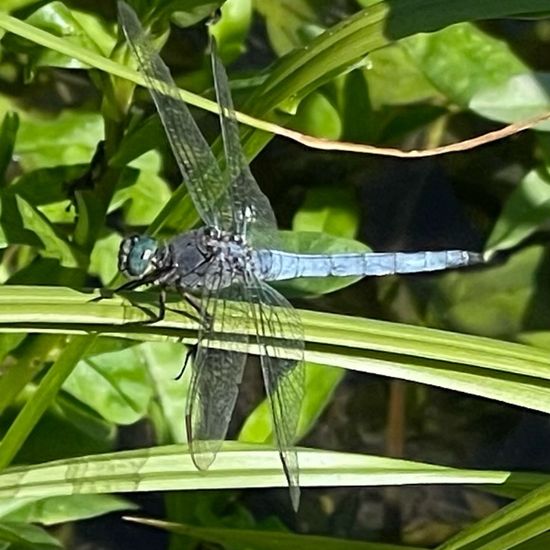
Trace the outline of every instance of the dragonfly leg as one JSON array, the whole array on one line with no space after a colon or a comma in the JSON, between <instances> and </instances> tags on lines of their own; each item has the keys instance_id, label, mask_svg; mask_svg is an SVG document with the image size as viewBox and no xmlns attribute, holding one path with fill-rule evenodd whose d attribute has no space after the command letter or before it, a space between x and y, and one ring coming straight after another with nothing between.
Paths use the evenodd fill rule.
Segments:
<instances>
[{"instance_id":1,"label":"dragonfly leg","mask_svg":"<svg viewBox=\"0 0 550 550\"><path fill-rule=\"evenodd\" d=\"M140 279L136 280L129 281L118 287L114 289L103 288L99 289L100 296L92 299L91 302L98 302L104 299L112 298L114 294L115 294L121 291L129 290L133 290L147 283Z\"/></svg>"},{"instance_id":2,"label":"dragonfly leg","mask_svg":"<svg viewBox=\"0 0 550 550\"><path fill-rule=\"evenodd\" d=\"M181 295L188 304L192 307L195 312L191 313L179 309L171 308L165 308L170 311L181 315L187 318L200 325L204 328L207 328L207 325L201 312L200 303L198 299L186 293L182 292Z\"/></svg>"},{"instance_id":3,"label":"dragonfly leg","mask_svg":"<svg viewBox=\"0 0 550 550\"><path fill-rule=\"evenodd\" d=\"M183 375L184 374L188 364L189 360L194 361L197 351L197 346L196 344L188 347L188 351L187 351L184 363L180 371L176 377L173 379L176 381L180 380Z\"/></svg>"},{"instance_id":4,"label":"dragonfly leg","mask_svg":"<svg viewBox=\"0 0 550 550\"><path fill-rule=\"evenodd\" d=\"M161 286L159 297L159 308L158 313L155 313L150 309L134 301L130 302L147 314L150 318L144 321L136 321L126 323L130 325L137 325L150 324L164 320L166 308L166 291ZM100 291L101 295L91 300L93 302L99 301L106 298L110 298L115 294L121 291L133 290L144 285L153 283L155 279L151 276L129 281L112 290L108 289L101 289Z\"/></svg>"},{"instance_id":5,"label":"dragonfly leg","mask_svg":"<svg viewBox=\"0 0 550 550\"><path fill-rule=\"evenodd\" d=\"M157 314L147 321L147 324L150 324L162 321L165 317L166 309L166 290L161 286L159 293L159 300L158 304L159 308Z\"/></svg>"}]
</instances>

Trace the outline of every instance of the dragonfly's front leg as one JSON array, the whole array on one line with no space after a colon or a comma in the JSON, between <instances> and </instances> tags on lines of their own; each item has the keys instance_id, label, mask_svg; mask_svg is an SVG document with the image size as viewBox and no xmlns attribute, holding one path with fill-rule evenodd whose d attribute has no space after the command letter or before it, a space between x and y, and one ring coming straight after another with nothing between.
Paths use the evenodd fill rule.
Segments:
<instances>
[{"instance_id":1,"label":"dragonfly's front leg","mask_svg":"<svg viewBox=\"0 0 550 550\"><path fill-rule=\"evenodd\" d=\"M166 306L166 291L162 286L159 292L158 313L155 313L148 308L136 302L132 302L132 304L139 308L149 316L149 319L142 321L132 321L125 324L132 325L152 324L163 320L165 316ZM113 290L109 290L110 296L103 295L105 289L102 289L102 295L93 300L98 301L118 293L122 291L135 290L135 289L148 284L155 284L156 279L152 274L151 276L129 281L121 285Z\"/></svg>"},{"instance_id":2,"label":"dragonfly's front leg","mask_svg":"<svg viewBox=\"0 0 550 550\"><path fill-rule=\"evenodd\" d=\"M196 315L195 320L206 330L209 326L211 321L209 317L202 312L200 301L196 296L182 291L182 296L193 309L195 309ZM181 379L185 371L190 360L194 362L198 347L198 343L193 345L188 345L188 350L182 367L175 380Z\"/></svg>"},{"instance_id":3,"label":"dragonfly's front leg","mask_svg":"<svg viewBox=\"0 0 550 550\"><path fill-rule=\"evenodd\" d=\"M194 344L192 345L188 345L188 347L183 366L178 374L174 379L176 381L181 379L184 374L188 364L189 360L194 361L197 353L198 344Z\"/></svg>"}]
</instances>

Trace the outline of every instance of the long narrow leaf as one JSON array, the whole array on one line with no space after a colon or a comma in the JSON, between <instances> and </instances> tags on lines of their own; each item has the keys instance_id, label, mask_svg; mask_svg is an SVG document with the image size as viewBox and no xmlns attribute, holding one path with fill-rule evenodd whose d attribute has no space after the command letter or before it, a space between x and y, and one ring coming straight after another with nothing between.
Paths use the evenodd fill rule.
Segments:
<instances>
[{"instance_id":1,"label":"long narrow leaf","mask_svg":"<svg viewBox=\"0 0 550 550\"><path fill-rule=\"evenodd\" d=\"M519 344L395 323L300 310L305 329L306 361L423 383L476 395L544 412L550 412L550 358L545 350ZM134 300L134 305L120 297L98 300L98 293L86 293L59 287L10 287L0 287L0 331L27 331L32 328L38 331L85 333L91 331L105 332L136 339L183 338L183 342L192 343L196 340L196 326L186 317L170 310L162 322L148 325L147 320L153 318L158 298L153 294L140 293L126 294ZM171 308L185 309L185 304L171 304ZM244 331L248 321L242 320Z\"/></svg>"},{"instance_id":2,"label":"long narrow leaf","mask_svg":"<svg viewBox=\"0 0 550 550\"><path fill-rule=\"evenodd\" d=\"M226 442L208 473L197 471L186 445L173 445L68 459L35 465L11 468L0 473L0 497L32 497L114 492L159 491L231 488L286 487L287 482L281 467L278 452L267 446ZM305 487L324 486L376 486L422 484L504 484L510 476L510 472L465 470L372 456L307 449L299 449L301 485Z\"/></svg>"}]
</instances>

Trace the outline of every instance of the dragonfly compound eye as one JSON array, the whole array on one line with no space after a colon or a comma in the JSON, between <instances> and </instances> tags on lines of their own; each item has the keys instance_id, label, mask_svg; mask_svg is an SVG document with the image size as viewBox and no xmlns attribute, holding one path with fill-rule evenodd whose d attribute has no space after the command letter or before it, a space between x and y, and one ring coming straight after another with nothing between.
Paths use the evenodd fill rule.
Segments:
<instances>
[{"instance_id":1,"label":"dragonfly compound eye","mask_svg":"<svg viewBox=\"0 0 550 550\"><path fill-rule=\"evenodd\" d=\"M122 241L119 252L119 267L122 272L131 277L140 277L147 273L153 266L153 259L158 246L157 242L149 236L133 236L127 238Z\"/></svg>"}]
</instances>

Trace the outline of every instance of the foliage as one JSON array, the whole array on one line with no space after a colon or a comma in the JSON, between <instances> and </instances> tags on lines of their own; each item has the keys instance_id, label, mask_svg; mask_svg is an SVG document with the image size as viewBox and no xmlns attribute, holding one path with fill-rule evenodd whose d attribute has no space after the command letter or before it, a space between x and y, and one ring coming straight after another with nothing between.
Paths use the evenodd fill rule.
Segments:
<instances>
[{"instance_id":1,"label":"foliage","mask_svg":"<svg viewBox=\"0 0 550 550\"><path fill-rule=\"evenodd\" d=\"M495 260L478 269L364 282L351 279L296 281L280 289L299 300L306 335L307 389L300 423L302 479L306 486L479 485L514 501L493 513L497 503L431 538L397 525L389 538L380 521L364 531L335 529L324 537L291 533L274 515L289 506L254 506L254 497L237 499L239 489L284 486L280 465L270 446L272 432L267 407L251 389L247 394L254 406L241 410L232 434L241 441L228 443L208 476L195 471L187 455L183 417L188 378L173 382L185 359L184 344L194 343L196 325L172 310L161 324L146 325L158 302L154 291L99 298L98 288L117 286L116 254L123 232L144 230L166 237L194 226L199 219L179 179L164 136L116 22L114 2L4 0L0 13L0 280L0 404L2 437L0 448L0 540L5 548L74 548L80 535L45 528L138 507L130 498L139 491L164 491L162 521L138 520L173 533L170 548L193 547L200 540L230 548L337 547L391 550L439 545L441 549L545 548L549 481L544 474L523 474L493 462L480 468L449 454L395 453L411 460L370 456L387 449L349 440L334 453L325 438L342 405L346 371L417 382L402 402L411 430L402 442L410 450L438 387L457 392L445 394L453 409L455 425L438 427L441 440L453 436L468 453L475 453L476 426L487 422L494 409L509 433L522 425L511 406L549 413L550 347L548 232L550 161L547 123L507 141L428 163L313 151L274 139L262 121L275 122L317 137L407 149L431 147L468 138L549 110L550 66L536 53L548 45L548 0L361 0L357 2L227 0L213 29L229 72L240 119L243 145L262 186L274 206L289 247L309 252L376 249L481 248ZM215 111L203 23L222 0L134 0L133 5L172 67L186 101L203 110L195 112L218 157L221 143L208 111ZM350 506L324 491L317 510L307 493L298 521L320 528L315 516L341 517ZM346 424L359 433L370 403L380 398L359 396L360 415L346 415ZM336 536L364 537L372 540L352 542ZM185 308L172 296L171 309Z\"/></svg>"}]
</instances>

